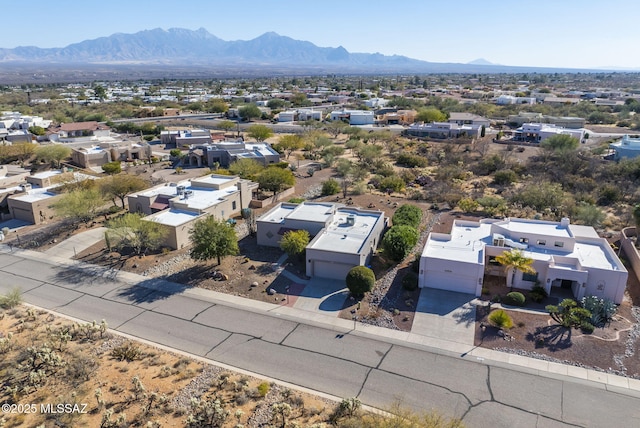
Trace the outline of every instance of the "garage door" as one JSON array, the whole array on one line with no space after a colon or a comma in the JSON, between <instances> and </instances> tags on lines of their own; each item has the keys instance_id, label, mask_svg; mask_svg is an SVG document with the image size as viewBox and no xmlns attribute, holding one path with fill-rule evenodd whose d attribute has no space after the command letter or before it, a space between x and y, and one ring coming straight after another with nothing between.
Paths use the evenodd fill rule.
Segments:
<instances>
[{"instance_id":1,"label":"garage door","mask_svg":"<svg viewBox=\"0 0 640 428\"><path fill-rule=\"evenodd\" d=\"M425 279L425 287L440 289L459 292L463 293L476 294L476 287L478 283L478 279L475 277L467 276L452 272L431 271L427 269Z\"/></svg>"},{"instance_id":2,"label":"garage door","mask_svg":"<svg viewBox=\"0 0 640 428\"><path fill-rule=\"evenodd\" d=\"M348 272L354 265L341 263L316 260L313 263L313 276L324 278L336 279L344 281Z\"/></svg>"}]
</instances>

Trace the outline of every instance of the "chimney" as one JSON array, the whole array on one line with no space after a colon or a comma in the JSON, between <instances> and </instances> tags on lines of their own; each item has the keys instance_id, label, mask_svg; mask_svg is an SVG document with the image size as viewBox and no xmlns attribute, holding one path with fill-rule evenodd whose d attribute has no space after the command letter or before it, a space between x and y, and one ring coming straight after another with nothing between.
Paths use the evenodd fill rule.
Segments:
<instances>
[{"instance_id":1,"label":"chimney","mask_svg":"<svg viewBox=\"0 0 640 428\"><path fill-rule=\"evenodd\" d=\"M560 223L561 227L566 228L570 225L570 219L567 217L563 217Z\"/></svg>"}]
</instances>

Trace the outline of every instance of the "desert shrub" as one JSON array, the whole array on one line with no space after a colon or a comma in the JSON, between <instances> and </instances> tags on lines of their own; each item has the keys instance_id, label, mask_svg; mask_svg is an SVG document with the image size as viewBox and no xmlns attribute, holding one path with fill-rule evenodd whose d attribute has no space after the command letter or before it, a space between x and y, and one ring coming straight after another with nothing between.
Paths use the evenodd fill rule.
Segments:
<instances>
[{"instance_id":1,"label":"desert shrub","mask_svg":"<svg viewBox=\"0 0 640 428\"><path fill-rule=\"evenodd\" d=\"M419 226L422 219L423 214L422 210L418 207L414 205L408 204L403 204L396 210L392 218L392 222L394 226L404 225L412 227L417 229Z\"/></svg>"},{"instance_id":2,"label":"desert shrub","mask_svg":"<svg viewBox=\"0 0 640 428\"><path fill-rule=\"evenodd\" d=\"M581 301L581 306L591 313L590 324L597 327L602 327L611 321L611 320L617 311L617 306L611 301L607 299L602 299L595 296L585 296Z\"/></svg>"},{"instance_id":3,"label":"desert shrub","mask_svg":"<svg viewBox=\"0 0 640 428\"><path fill-rule=\"evenodd\" d=\"M126 342L125 344L115 347L112 351L110 355L119 361L126 361L130 362L141 358L142 354L140 348L134 344L130 342Z\"/></svg>"},{"instance_id":4,"label":"desert shrub","mask_svg":"<svg viewBox=\"0 0 640 428\"><path fill-rule=\"evenodd\" d=\"M513 327L513 321L511 317L502 309L498 309L491 312L488 318L489 322L494 326L501 329L509 329Z\"/></svg>"},{"instance_id":5,"label":"desert shrub","mask_svg":"<svg viewBox=\"0 0 640 428\"><path fill-rule=\"evenodd\" d=\"M382 246L386 255L387 253L390 258L396 261L401 261L406 257L418 241L419 235L418 231L412 227L404 225L391 227L385 234L382 241Z\"/></svg>"},{"instance_id":6,"label":"desert shrub","mask_svg":"<svg viewBox=\"0 0 640 428\"><path fill-rule=\"evenodd\" d=\"M337 181L337 180L330 178L322 183L322 188L321 193L323 196L327 196L332 195L339 193L341 189L340 185Z\"/></svg>"},{"instance_id":7,"label":"desert shrub","mask_svg":"<svg viewBox=\"0 0 640 428\"><path fill-rule=\"evenodd\" d=\"M21 295L20 288L14 288L6 294L0 296L0 307L4 309L10 309L20 304L22 300Z\"/></svg>"},{"instance_id":8,"label":"desert shrub","mask_svg":"<svg viewBox=\"0 0 640 428\"><path fill-rule=\"evenodd\" d=\"M525 297L522 293L518 292L511 292L507 294L503 300L503 303L510 305L517 306L524 306L526 300Z\"/></svg>"},{"instance_id":9,"label":"desert shrub","mask_svg":"<svg viewBox=\"0 0 640 428\"><path fill-rule=\"evenodd\" d=\"M413 272L409 272L403 277L402 282L402 288L408 291L414 291L417 289L418 285L418 276L417 274Z\"/></svg>"},{"instance_id":10,"label":"desert shrub","mask_svg":"<svg viewBox=\"0 0 640 428\"><path fill-rule=\"evenodd\" d=\"M493 182L498 185L508 185L514 183L518 178L517 174L513 170L509 169L501 170L495 172L494 178Z\"/></svg>"},{"instance_id":11,"label":"desert shrub","mask_svg":"<svg viewBox=\"0 0 640 428\"><path fill-rule=\"evenodd\" d=\"M396 175L392 175L383 178L379 184L379 190L389 193L394 192L402 192L405 188L405 183L403 179Z\"/></svg>"},{"instance_id":12,"label":"desert shrub","mask_svg":"<svg viewBox=\"0 0 640 428\"><path fill-rule=\"evenodd\" d=\"M290 203L294 203L297 204L301 203L305 201L305 198L299 197L293 197L295 198L291 198L287 201Z\"/></svg>"},{"instance_id":13,"label":"desert shrub","mask_svg":"<svg viewBox=\"0 0 640 428\"><path fill-rule=\"evenodd\" d=\"M346 285L352 295L359 296L363 295L367 292L371 291L375 283L375 276L372 270L364 266L356 266L349 271L346 277Z\"/></svg>"},{"instance_id":14,"label":"desert shrub","mask_svg":"<svg viewBox=\"0 0 640 428\"><path fill-rule=\"evenodd\" d=\"M529 298L533 301L537 303L539 303L543 301L548 295L544 287L543 287L539 285L535 285L529 294Z\"/></svg>"},{"instance_id":15,"label":"desert shrub","mask_svg":"<svg viewBox=\"0 0 640 428\"><path fill-rule=\"evenodd\" d=\"M263 382L258 385L257 389L260 396L261 397L265 397L268 393L270 389L270 386L268 382Z\"/></svg>"},{"instance_id":16,"label":"desert shrub","mask_svg":"<svg viewBox=\"0 0 640 428\"><path fill-rule=\"evenodd\" d=\"M463 198L458 201L458 206L462 211L466 213L470 213L474 212L478 209L479 205L480 204L476 201L470 198Z\"/></svg>"},{"instance_id":17,"label":"desert shrub","mask_svg":"<svg viewBox=\"0 0 640 428\"><path fill-rule=\"evenodd\" d=\"M427 160L423 157L417 155L402 153L397 156L396 161L398 165L400 165L411 168L415 167L419 167L421 168L427 166Z\"/></svg>"}]
</instances>

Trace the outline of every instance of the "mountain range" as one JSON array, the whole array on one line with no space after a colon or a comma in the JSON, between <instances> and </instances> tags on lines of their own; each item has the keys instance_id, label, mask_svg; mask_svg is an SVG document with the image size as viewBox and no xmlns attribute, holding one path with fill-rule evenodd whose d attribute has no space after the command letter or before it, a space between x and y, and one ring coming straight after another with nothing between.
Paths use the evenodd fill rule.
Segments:
<instances>
[{"instance_id":1,"label":"mountain range","mask_svg":"<svg viewBox=\"0 0 640 428\"><path fill-rule=\"evenodd\" d=\"M12 49L0 49L0 64L15 66L21 64L46 64L59 67L83 66L159 66L187 68L192 67L220 67L230 69L253 69L268 72L276 69L281 72L294 71L345 73L485 73L532 72L585 71L553 68L518 67L496 65L482 59L465 64L428 62L397 55L388 56L377 53L350 53L343 47L319 47L310 42L297 40L273 32L269 32L251 40L224 41L202 28L194 31L180 28L163 29L157 28L130 34L120 33L72 44L62 48L17 47Z\"/></svg>"}]
</instances>

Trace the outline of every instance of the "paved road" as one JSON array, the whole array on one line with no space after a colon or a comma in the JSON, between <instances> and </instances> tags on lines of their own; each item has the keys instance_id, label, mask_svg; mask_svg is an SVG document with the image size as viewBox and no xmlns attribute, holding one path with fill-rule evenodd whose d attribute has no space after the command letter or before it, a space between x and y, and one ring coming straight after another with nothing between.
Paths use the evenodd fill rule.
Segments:
<instances>
[{"instance_id":1,"label":"paved road","mask_svg":"<svg viewBox=\"0 0 640 428\"><path fill-rule=\"evenodd\" d=\"M354 332L352 323L337 319L330 322L310 312L241 299L121 272L59 260L52 256L26 252L9 254L7 246L0 246L0 294L19 286L26 302L88 321L105 318L112 329L259 374L340 397L358 396L364 403L379 407L388 406L395 398L417 409L433 409L462 418L468 427L547 427L586 426L591 427L640 426L640 394L635 390L533 369L515 368L509 365L431 349L415 344L408 345L390 332L380 335L371 333L379 331L359 326Z\"/></svg>"}]
</instances>

